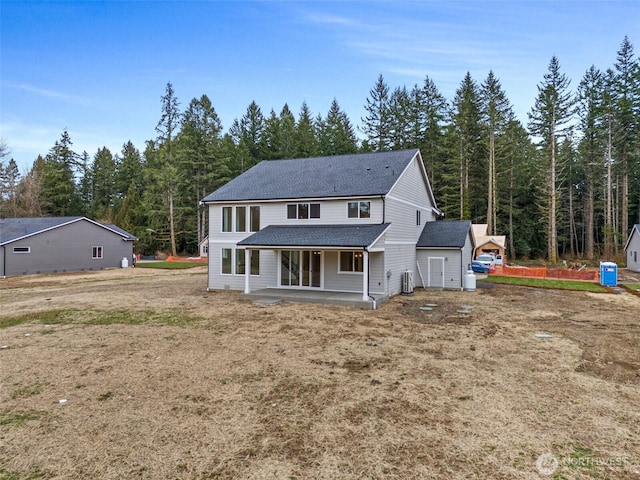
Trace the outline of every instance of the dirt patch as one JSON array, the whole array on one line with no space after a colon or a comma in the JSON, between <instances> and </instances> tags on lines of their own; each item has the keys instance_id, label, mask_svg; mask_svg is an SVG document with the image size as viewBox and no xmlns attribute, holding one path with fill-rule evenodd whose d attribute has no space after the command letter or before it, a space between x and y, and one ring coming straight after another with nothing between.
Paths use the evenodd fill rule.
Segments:
<instances>
[{"instance_id":1,"label":"dirt patch","mask_svg":"<svg viewBox=\"0 0 640 480\"><path fill-rule=\"evenodd\" d=\"M461 478L524 479L539 478L535 460L549 452L559 461L557 478L640 478L640 298L629 294L593 294L501 286L469 292L417 292L412 297L397 296L375 311L291 303L262 307L240 302L235 292L206 292L206 267L175 271L135 269L0 280L0 323L11 325L0 330L0 381L0 474L17 478L119 479L290 478L336 479L386 478Z\"/></svg>"}]
</instances>

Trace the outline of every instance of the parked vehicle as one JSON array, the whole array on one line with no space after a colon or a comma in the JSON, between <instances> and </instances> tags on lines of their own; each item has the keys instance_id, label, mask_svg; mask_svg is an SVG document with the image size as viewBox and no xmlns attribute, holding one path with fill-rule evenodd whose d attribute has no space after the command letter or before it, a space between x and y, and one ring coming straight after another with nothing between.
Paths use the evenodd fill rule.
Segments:
<instances>
[{"instance_id":1,"label":"parked vehicle","mask_svg":"<svg viewBox=\"0 0 640 480\"><path fill-rule=\"evenodd\" d=\"M471 265L472 271L476 273L489 273L490 269L490 266L481 262L474 260Z\"/></svg>"},{"instance_id":2,"label":"parked vehicle","mask_svg":"<svg viewBox=\"0 0 640 480\"><path fill-rule=\"evenodd\" d=\"M500 266L505 265L506 263L506 258L505 256L501 254L497 254L496 256L495 254L495 265Z\"/></svg>"},{"instance_id":3,"label":"parked vehicle","mask_svg":"<svg viewBox=\"0 0 640 480\"><path fill-rule=\"evenodd\" d=\"M487 267L494 266L495 264L495 259L493 255L488 253L484 254L481 254L476 257L475 261L483 264L487 266Z\"/></svg>"}]
</instances>

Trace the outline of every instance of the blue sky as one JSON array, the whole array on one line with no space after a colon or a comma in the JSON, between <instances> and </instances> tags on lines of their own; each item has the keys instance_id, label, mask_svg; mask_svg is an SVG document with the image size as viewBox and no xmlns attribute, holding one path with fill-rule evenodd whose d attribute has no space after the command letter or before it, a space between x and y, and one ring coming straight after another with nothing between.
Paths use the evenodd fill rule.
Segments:
<instances>
[{"instance_id":1,"label":"blue sky","mask_svg":"<svg viewBox=\"0 0 640 480\"><path fill-rule=\"evenodd\" d=\"M640 54L640 2L632 1L316 1L238 1L89 1L49 2L1 0L0 5L0 134L23 172L29 168L38 154L45 155L66 128L78 153L85 150L93 157L99 147L107 146L115 155L129 139L142 151L146 140L156 137L155 127L160 116L160 98L170 80L183 109L195 97L208 94L226 130L236 118L240 118L254 99L267 117L273 108L278 114L286 102L296 116L305 100L313 113L325 115L334 97L355 125L360 124L369 91L381 73L390 87L420 85L428 75L450 101L468 70L479 84L491 69L500 80L519 118L525 123L552 55L557 56L574 89L590 65L603 69L612 68L625 34Z\"/></svg>"}]
</instances>

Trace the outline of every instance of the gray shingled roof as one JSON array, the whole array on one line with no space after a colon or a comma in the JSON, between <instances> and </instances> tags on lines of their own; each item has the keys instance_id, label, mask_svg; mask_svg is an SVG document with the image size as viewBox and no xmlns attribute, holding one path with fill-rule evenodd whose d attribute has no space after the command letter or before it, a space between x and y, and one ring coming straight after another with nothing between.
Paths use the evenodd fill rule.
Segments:
<instances>
[{"instance_id":1,"label":"gray shingled roof","mask_svg":"<svg viewBox=\"0 0 640 480\"><path fill-rule=\"evenodd\" d=\"M471 227L471 221L467 220L459 221L435 221L426 223L417 244L417 248L462 248L465 243Z\"/></svg>"},{"instance_id":2,"label":"gray shingled roof","mask_svg":"<svg viewBox=\"0 0 640 480\"><path fill-rule=\"evenodd\" d=\"M370 196L387 194L398 178L418 152L417 149L399 151L281 160L264 161L229 182L203 199L203 203L231 201L250 201L307 198L347 197L356 196Z\"/></svg>"},{"instance_id":3,"label":"gray shingled roof","mask_svg":"<svg viewBox=\"0 0 640 480\"><path fill-rule=\"evenodd\" d=\"M41 217L19 218L8 218L0 219L0 245L11 242L17 239L30 236L46 230L52 229L66 224L82 220L92 221L85 217L79 216L71 217ZM134 240L137 238L122 229L111 225L101 225L108 228L129 240ZM102 224L95 222L98 226Z\"/></svg>"},{"instance_id":4,"label":"gray shingled roof","mask_svg":"<svg viewBox=\"0 0 640 480\"><path fill-rule=\"evenodd\" d=\"M298 225L294 226L276 225L268 226L238 243L239 246L297 247L349 247L353 248L370 246L387 228L390 224L364 224L362 225Z\"/></svg>"}]
</instances>

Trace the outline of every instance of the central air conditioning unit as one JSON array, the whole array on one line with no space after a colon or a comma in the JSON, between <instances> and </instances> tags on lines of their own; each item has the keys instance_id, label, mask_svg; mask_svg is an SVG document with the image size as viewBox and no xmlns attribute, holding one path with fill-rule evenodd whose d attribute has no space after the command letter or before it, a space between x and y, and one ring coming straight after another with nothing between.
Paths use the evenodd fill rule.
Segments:
<instances>
[{"instance_id":1,"label":"central air conditioning unit","mask_svg":"<svg viewBox=\"0 0 640 480\"><path fill-rule=\"evenodd\" d=\"M414 293L413 272L408 270L402 273L402 294L409 295Z\"/></svg>"}]
</instances>

